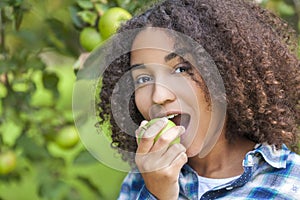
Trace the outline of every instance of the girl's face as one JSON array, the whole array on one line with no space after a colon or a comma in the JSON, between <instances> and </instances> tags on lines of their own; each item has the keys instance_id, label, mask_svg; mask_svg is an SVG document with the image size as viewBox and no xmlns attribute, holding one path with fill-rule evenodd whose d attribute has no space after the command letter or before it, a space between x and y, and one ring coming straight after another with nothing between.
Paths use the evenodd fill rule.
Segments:
<instances>
[{"instance_id":1,"label":"girl's face","mask_svg":"<svg viewBox=\"0 0 300 200\"><path fill-rule=\"evenodd\" d=\"M135 85L135 102L140 112L146 120L148 120L159 117L174 116L171 120L177 125L181 125L185 127L186 131L181 137L181 142L187 149L187 155L191 157L196 155L201 151L211 118L209 103L205 98L204 92L196 81L192 79L190 74L194 74L193 78L200 82L202 80L197 70L185 59L175 54L174 41L166 33L161 30L145 29L139 33L133 42L131 56L131 63L132 75Z\"/></svg>"}]
</instances>

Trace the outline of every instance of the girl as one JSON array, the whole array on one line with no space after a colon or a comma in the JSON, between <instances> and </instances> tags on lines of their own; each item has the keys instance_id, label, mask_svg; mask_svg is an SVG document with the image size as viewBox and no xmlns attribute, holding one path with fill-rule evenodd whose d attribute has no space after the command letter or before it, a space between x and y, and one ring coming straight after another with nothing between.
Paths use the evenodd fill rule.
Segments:
<instances>
[{"instance_id":1,"label":"girl","mask_svg":"<svg viewBox=\"0 0 300 200\"><path fill-rule=\"evenodd\" d=\"M110 120L112 132L112 145L119 150L125 160L132 164L137 169L129 173L123 183L119 199L236 199L297 199L300 195L300 158L295 152L298 143L299 107L299 61L296 56L296 39L294 33L285 22L269 12L246 0L166 0L128 21L118 32L121 33L135 29L139 30L129 39L131 51L114 60L103 74L100 109L100 116L103 122ZM157 135L168 124L168 118L177 125L169 129L157 139ZM140 126L136 129L128 126L128 117ZM217 74L213 69L207 60L212 59L217 69ZM189 37L199 44L200 49L188 42ZM222 77L223 89L218 83L218 74ZM151 125L146 123L155 118L159 119ZM171 31L182 33L186 38L179 36ZM176 138L180 138L180 143L172 143ZM203 50L210 56L203 56ZM130 75L122 81L125 74Z\"/></svg>"}]
</instances>

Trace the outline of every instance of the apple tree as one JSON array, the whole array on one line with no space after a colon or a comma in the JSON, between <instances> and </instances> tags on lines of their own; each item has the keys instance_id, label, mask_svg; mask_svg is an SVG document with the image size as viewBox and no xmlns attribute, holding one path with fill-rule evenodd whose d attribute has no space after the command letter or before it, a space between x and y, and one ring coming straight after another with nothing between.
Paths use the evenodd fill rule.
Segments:
<instances>
[{"instance_id":1,"label":"apple tree","mask_svg":"<svg viewBox=\"0 0 300 200\"><path fill-rule=\"evenodd\" d=\"M25 0L0 0L0 7L0 199L111 199L115 198L124 174L113 170L103 165L91 156L81 142L74 124L72 109L72 96L73 84L76 78L73 68L74 63L82 51L78 41L79 35L72 23L69 9L74 1L70 0L61 1L57 0L47 1Z\"/></svg>"}]
</instances>

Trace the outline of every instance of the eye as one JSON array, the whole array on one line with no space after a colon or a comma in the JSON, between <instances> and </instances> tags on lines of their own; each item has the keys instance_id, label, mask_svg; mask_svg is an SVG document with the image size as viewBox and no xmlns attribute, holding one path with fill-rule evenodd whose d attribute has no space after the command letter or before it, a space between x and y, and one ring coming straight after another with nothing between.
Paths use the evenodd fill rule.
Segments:
<instances>
[{"instance_id":1,"label":"eye","mask_svg":"<svg viewBox=\"0 0 300 200\"><path fill-rule=\"evenodd\" d=\"M185 63L181 63L175 66L173 73L183 73L189 71L191 69L191 65L187 62L183 62Z\"/></svg>"},{"instance_id":2,"label":"eye","mask_svg":"<svg viewBox=\"0 0 300 200\"><path fill-rule=\"evenodd\" d=\"M153 79L151 76L147 75L141 75L137 77L135 81L135 84L139 85L147 83L152 81Z\"/></svg>"}]
</instances>

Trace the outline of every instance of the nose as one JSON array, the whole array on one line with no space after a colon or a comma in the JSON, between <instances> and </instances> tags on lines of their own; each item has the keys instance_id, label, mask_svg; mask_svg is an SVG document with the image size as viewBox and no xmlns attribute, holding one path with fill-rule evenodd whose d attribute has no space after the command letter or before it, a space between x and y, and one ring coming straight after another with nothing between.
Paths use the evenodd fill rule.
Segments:
<instances>
[{"instance_id":1,"label":"nose","mask_svg":"<svg viewBox=\"0 0 300 200\"><path fill-rule=\"evenodd\" d=\"M171 88L164 84L160 83L155 83L154 86L152 96L153 103L156 104L162 105L168 102L171 102L175 100L176 96L174 92Z\"/></svg>"}]
</instances>

